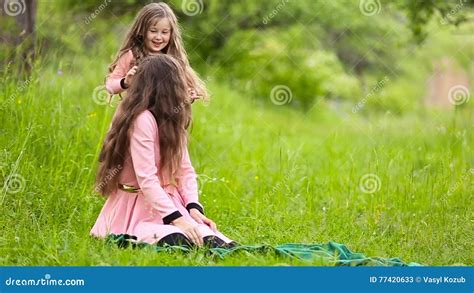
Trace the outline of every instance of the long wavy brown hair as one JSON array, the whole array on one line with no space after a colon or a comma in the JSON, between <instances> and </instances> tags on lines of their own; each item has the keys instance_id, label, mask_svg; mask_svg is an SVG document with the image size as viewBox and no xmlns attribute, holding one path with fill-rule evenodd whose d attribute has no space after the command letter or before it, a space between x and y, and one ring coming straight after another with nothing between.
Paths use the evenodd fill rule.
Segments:
<instances>
[{"instance_id":1,"label":"long wavy brown hair","mask_svg":"<svg viewBox=\"0 0 474 293\"><path fill-rule=\"evenodd\" d=\"M133 125L138 115L148 110L153 113L157 122L160 152L160 168L172 181L177 174L187 141L187 129L191 121L191 102L188 97L186 81L184 75L184 69L179 61L169 55L161 54L156 56L150 56L144 58L134 77L134 81L129 89L128 94L120 104L115 114L110 128L106 136L99 157L99 165L96 180L96 190L104 195L110 194L117 188L118 176L110 176L110 172L122 166L130 145L130 135L133 129Z\"/></svg>"},{"instance_id":2,"label":"long wavy brown hair","mask_svg":"<svg viewBox=\"0 0 474 293\"><path fill-rule=\"evenodd\" d=\"M163 18L167 18L171 26L171 36L168 44L161 52L172 56L179 60L183 65L185 71L185 75L188 87L196 90L197 95L206 100L209 96L205 84L191 67L188 58L187 54L182 41L181 32L177 18L172 9L166 3L160 2L158 3L150 3L142 8L137 15L115 59L109 67L109 73L113 72L120 57L131 49L134 57L130 68L135 65L139 66L141 62L148 54L146 51L144 43L147 30L157 21Z\"/></svg>"}]
</instances>

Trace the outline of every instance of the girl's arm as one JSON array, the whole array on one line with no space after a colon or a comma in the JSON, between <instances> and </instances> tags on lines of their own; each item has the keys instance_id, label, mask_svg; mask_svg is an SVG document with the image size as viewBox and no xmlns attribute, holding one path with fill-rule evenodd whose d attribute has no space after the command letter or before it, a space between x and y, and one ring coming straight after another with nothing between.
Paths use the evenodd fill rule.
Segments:
<instances>
[{"instance_id":1,"label":"girl's arm","mask_svg":"<svg viewBox=\"0 0 474 293\"><path fill-rule=\"evenodd\" d=\"M111 94L116 94L120 93L126 89L121 85L121 80L125 77L127 73L130 68L131 61L133 60L133 54L131 50L129 50L121 56L118 60L115 68L114 68L113 72L108 75L105 85L107 90Z\"/></svg>"},{"instance_id":2,"label":"girl's arm","mask_svg":"<svg viewBox=\"0 0 474 293\"><path fill-rule=\"evenodd\" d=\"M147 201L151 204L152 208L158 211L163 220L164 224L170 224L182 215L162 187L157 176L157 168L155 162L155 157L154 146L156 145L158 132L156 122L153 116L149 111L146 111L139 115L135 121L130 141L130 149L134 171L140 188Z\"/></svg>"},{"instance_id":3,"label":"girl's arm","mask_svg":"<svg viewBox=\"0 0 474 293\"><path fill-rule=\"evenodd\" d=\"M203 207L201 203L199 203L198 192L198 186L196 178L197 177L194 169L191 163L187 146L184 151L183 158L181 162L181 170L180 175L178 179L179 180L178 189L184 200L184 204L187 210L190 211L190 209L194 208L198 210L204 215Z\"/></svg>"}]
</instances>

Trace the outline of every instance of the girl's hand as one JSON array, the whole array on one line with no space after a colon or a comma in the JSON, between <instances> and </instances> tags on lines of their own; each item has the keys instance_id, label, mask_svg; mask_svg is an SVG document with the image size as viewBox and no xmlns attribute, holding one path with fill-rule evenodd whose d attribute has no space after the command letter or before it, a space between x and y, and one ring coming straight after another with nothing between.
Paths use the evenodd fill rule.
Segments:
<instances>
[{"instance_id":1,"label":"girl's hand","mask_svg":"<svg viewBox=\"0 0 474 293\"><path fill-rule=\"evenodd\" d=\"M196 90L191 88L189 88L188 91L191 102L191 103L195 101L194 100L201 98L197 95L197 94Z\"/></svg>"},{"instance_id":2,"label":"girl's hand","mask_svg":"<svg viewBox=\"0 0 474 293\"><path fill-rule=\"evenodd\" d=\"M125 79L125 84L128 88L129 87L137 70L138 67L137 66L133 66L127 73Z\"/></svg>"},{"instance_id":3,"label":"girl's hand","mask_svg":"<svg viewBox=\"0 0 474 293\"><path fill-rule=\"evenodd\" d=\"M197 227L197 226L194 225L188 222L182 217L180 217L172 222L173 225L181 229L192 242L199 246L203 246L203 239Z\"/></svg>"},{"instance_id":4,"label":"girl's hand","mask_svg":"<svg viewBox=\"0 0 474 293\"><path fill-rule=\"evenodd\" d=\"M209 226L212 231L217 232L217 227L214 221L213 221L205 216L199 212L199 210L192 208L194 209L190 209L190 214L191 216L197 223L202 224Z\"/></svg>"}]
</instances>

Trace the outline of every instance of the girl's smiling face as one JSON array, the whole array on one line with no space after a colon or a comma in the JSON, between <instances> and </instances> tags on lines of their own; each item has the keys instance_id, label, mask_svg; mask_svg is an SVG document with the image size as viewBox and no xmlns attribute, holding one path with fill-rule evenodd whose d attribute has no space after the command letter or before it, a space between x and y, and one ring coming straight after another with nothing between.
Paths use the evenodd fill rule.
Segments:
<instances>
[{"instance_id":1,"label":"girl's smiling face","mask_svg":"<svg viewBox=\"0 0 474 293\"><path fill-rule=\"evenodd\" d=\"M158 19L148 29L146 33L145 46L147 50L150 55L154 55L159 54L161 50L165 48L168 44L170 39L171 33L171 26L169 21L165 16L164 18Z\"/></svg>"}]
</instances>

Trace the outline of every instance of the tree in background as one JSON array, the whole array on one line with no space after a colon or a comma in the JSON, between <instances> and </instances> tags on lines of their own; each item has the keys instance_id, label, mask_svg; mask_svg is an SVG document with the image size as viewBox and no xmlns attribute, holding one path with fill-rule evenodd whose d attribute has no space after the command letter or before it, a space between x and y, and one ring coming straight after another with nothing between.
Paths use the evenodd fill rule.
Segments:
<instances>
[{"instance_id":1,"label":"tree in background","mask_svg":"<svg viewBox=\"0 0 474 293\"><path fill-rule=\"evenodd\" d=\"M319 1L307 0L254 1L250 0L171 0L166 2L173 7L184 29L184 38L191 61L201 74L215 75L219 79L229 81L237 88L247 91L249 96L268 101L268 97L280 84L285 86L283 93L287 96L289 88L293 106L308 109L319 99L339 100L353 102L358 101L363 93L386 76L405 76L398 62L407 56L407 52L420 45L429 34L433 19L439 20L445 25L458 25L469 21L472 13L472 2L466 0L396 1L362 0ZM89 50L94 43L110 32L96 26L100 20L84 26L83 19L97 10L100 5L106 8L100 12L100 19L116 25L118 19L130 19L149 1L141 0L118 1L114 0L94 1L63 0L43 5L54 5L60 12L64 30L83 25L80 29L82 40L77 42L72 34L64 34L58 30L45 31L41 36L42 49L62 47L61 54L80 54ZM14 3L24 4L24 13L16 16L2 17L0 22L2 26L0 54L1 60L8 62L15 58L26 59L28 68L34 54L34 17L36 6L35 0L0 0L2 7L8 7ZM398 97L407 89L400 86ZM384 107L395 108L388 102ZM420 94L412 92L412 96Z\"/></svg>"},{"instance_id":2,"label":"tree in background","mask_svg":"<svg viewBox=\"0 0 474 293\"><path fill-rule=\"evenodd\" d=\"M26 72L30 72L35 56L35 28L37 5L36 0L0 0L0 6L2 10L0 12L1 17L0 24L2 27L0 34L0 46L7 49L1 51L6 52L4 56L1 56L2 60L9 62L15 60L21 62L22 66L18 66Z\"/></svg>"}]
</instances>

